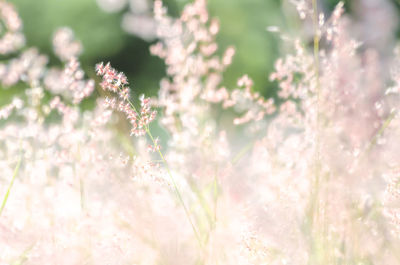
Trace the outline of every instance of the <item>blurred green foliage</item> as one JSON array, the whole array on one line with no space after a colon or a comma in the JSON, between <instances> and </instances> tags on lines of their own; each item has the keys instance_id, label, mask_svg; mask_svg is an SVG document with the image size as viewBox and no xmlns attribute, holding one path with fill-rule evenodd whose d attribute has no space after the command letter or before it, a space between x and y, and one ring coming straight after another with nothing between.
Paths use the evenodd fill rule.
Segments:
<instances>
[{"instance_id":1,"label":"blurred green foliage","mask_svg":"<svg viewBox=\"0 0 400 265\"><path fill-rule=\"evenodd\" d=\"M120 27L122 15L126 10L116 13L106 13L99 8L94 0L12 0L24 22L24 31L27 38L28 46L37 46L43 54L50 55L51 64L60 64L52 54L51 38L55 30L60 27L67 26L74 30L77 38L83 43L84 51L81 57L82 66L90 76L94 76L93 67L98 61L111 61L116 68L126 73L132 84L134 90L140 93L145 92L154 95L158 89L159 80L165 75L163 62L149 54L149 43L128 34L123 31ZM297 19L293 10L287 14L288 1L278 0L208 0L211 16L219 18L221 25L221 30L217 40L221 51L230 45L236 47L237 51L233 64L224 75L224 84L229 88L234 88L238 77L247 73L255 82L255 89L262 92L266 96L274 96L277 88L276 84L269 82L268 77L272 70L274 61L284 53L278 35L266 31L267 26L276 25L286 31L293 32L300 27ZM177 16L182 7L190 0L165 0L171 14ZM336 0L319 1L325 10L331 10L340 1ZM346 0L345 4L349 7L351 0ZM0 96L7 93L2 88Z\"/></svg>"},{"instance_id":2,"label":"blurred green foliage","mask_svg":"<svg viewBox=\"0 0 400 265\"><path fill-rule=\"evenodd\" d=\"M99 8L94 0L14 0L13 2L16 6L24 23L24 29L27 39L28 45L38 47L42 53L52 55L51 39L55 30L60 27L67 26L73 29L77 38L83 43L84 49L81 59L83 67L88 73L93 73L93 65L100 61L111 61L115 67L127 73L133 84L133 88L141 92L145 91L151 94L157 93L159 80L165 75L163 62L149 54L148 48L150 44L134 36L129 35L122 30L120 24L123 11L114 14L106 13ZM236 47L237 53L233 64L225 75L225 85L231 88L235 85L237 78L244 74L249 74L255 81L257 90L264 91L267 95L271 85L268 80L268 76L273 67L273 62L279 55L276 35L266 32L266 26L279 24L281 13L279 0L214 0L208 2L211 15L219 18L221 25L221 32L218 37L221 52L230 45ZM166 3L172 15L178 15L187 0L167 0ZM54 56L50 56L51 64L60 64Z\"/></svg>"},{"instance_id":3,"label":"blurred green foliage","mask_svg":"<svg viewBox=\"0 0 400 265\"><path fill-rule=\"evenodd\" d=\"M58 28L67 26L73 29L78 39L81 40L85 48L82 58L83 62L92 62L99 56L109 56L120 51L126 40L126 36L120 26L120 18L118 14L106 14L97 7L95 0L13 0L14 3L24 23L24 32L30 45L39 47L42 52L46 54L51 54L52 48L51 40L54 32Z\"/></svg>"}]
</instances>

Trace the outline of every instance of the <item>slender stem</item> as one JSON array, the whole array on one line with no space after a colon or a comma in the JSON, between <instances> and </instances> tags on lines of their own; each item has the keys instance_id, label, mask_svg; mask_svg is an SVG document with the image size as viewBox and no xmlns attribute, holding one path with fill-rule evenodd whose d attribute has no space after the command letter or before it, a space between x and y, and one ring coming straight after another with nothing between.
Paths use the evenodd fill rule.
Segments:
<instances>
[{"instance_id":1,"label":"slender stem","mask_svg":"<svg viewBox=\"0 0 400 265\"><path fill-rule=\"evenodd\" d=\"M320 101L321 100L320 75L319 46L320 39L318 15L318 7L317 0L312 0L314 33L313 46L314 64L316 97L316 122L315 157L315 163L314 182L312 187L311 206L310 212L311 236L312 242L311 240L312 259L309 261L313 264L320 261L321 256L318 250L318 245L321 238L319 238L318 234L315 234L315 227L320 221L320 194L321 180L320 176L321 162L320 152L321 128Z\"/></svg>"},{"instance_id":2,"label":"slender stem","mask_svg":"<svg viewBox=\"0 0 400 265\"><path fill-rule=\"evenodd\" d=\"M382 135L385 130L390 124L395 117L397 113L397 111L392 111L384 122L379 130L374 136L368 145L366 149L366 153L369 153L373 147L374 147L377 142L378 138Z\"/></svg>"},{"instance_id":3,"label":"slender stem","mask_svg":"<svg viewBox=\"0 0 400 265\"><path fill-rule=\"evenodd\" d=\"M74 175L77 176L78 176L79 182L80 200L80 204L82 212L83 211L85 207L85 194L84 181L82 177L78 175L77 166L75 165L73 169L74 171ZM78 145L78 150L76 156L77 156L77 160L80 161L81 159L81 154L80 156L81 150L80 145Z\"/></svg>"},{"instance_id":4,"label":"slender stem","mask_svg":"<svg viewBox=\"0 0 400 265\"><path fill-rule=\"evenodd\" d=\"M182 205L183 208L194 233L199 244L202 249L203 245L199 234L192 220L189 210L184 202L183 198L176 182L166 161L160 149L158 148L157 150L160 157L166 169L170 179L173 185L175 193L176 193L179 200ZM147 134L151 140L154 146L156 145L156 142L149 129L148 125L145 125L145 130ZM141 116L132 102L128 99L127 100L128 102L132 108L140 118Z\"/></svg>"},{"instance_id":5,"label":"slender stem","mask_svg":"<svg viewBox=\"0 0 400 265\"><path fill-rule=\"evenodd\" d=\"M19 170L22 158L22 155L20 155L20 156L17 163L16 167L15 167L11 181L9 185L6 193L1 205L0 210L0 217L5 206L7 201L12 187Z\"/></svg>"},{"instance_id":6,"label":"slender stem","mask_svg":"<svg viewBox=\"0 0 400 265\"><path fill-rule=\"evenodd\" d=\"M320 72L319 67L320 69L319 56L319 43L320 39L319 34L318 9L317 0L312 0L313 12L314 35L314 66L316 85L317 102L316 103L316 113L317 117L316 118L316 159L317 165L319 164L320 160L320 104L321 93L320 88ZM318 171L318 166L316 168Z\"/></svg>"},{"instance_id":7,"label":"slender stem","mask_svg":"<svg viewBox=\"0 0 400 265\"><path fill-rule=\"evenodd\" d=\"M84 210L85 208L85 193L84 182L82 178L80 176L79 178L79 182L80 194L81 210Z\"/></svg>"},{"instance_id":8,"label":"slender stem","mask_svg":"<svg viewBox=\"0 0 400 265\"><path fill-rule=\"evenodd\" d=\"M174 178L168 165L162 153L159 148L157 150L160 157L166 169L172 183L177 196L183 207L186 215L190 223L196 237L201 248L202 247L203 247L199 234L194 224L190 215L190 213L184 202L183 198ZM148 126L145 126L145 129L153 144L153 145L157 145L156 144L155 140L150 131Z\"/></svg>"},{"instance_id":9,"label":"slender stem","mask_svg":"<svg viewBox=\"0 0 400 265\"><path fill-rule=\"evenodd\" d=\"M315 181L316 187L317 189L319 184L320 166L320 96L320 73L319 66L320 68L319 61L319 36L318 9L317 0L312 0L313 12L314 37L313 49L314 51L314 64L316 92L317 99L316 100L316 131L315 154Z\"/></svg>"},{"instance_id":10,"label":"slender stem","mask_svg":"<svg viewBox=\"0 0 400 265\"><path fill-rule=\"evenodd\" d=\"M214 202L214 226L216 226L217 220L217 210L218 194L218 184L217 175L215 175L214 180L213 188Z\"/></svg>"},{"instance_id":11,"label":"slender stem","mask_svg":"<svg viewBox=\"0 0 400 265\"><path fill-rule=\"evenodd\" d=\"M254 142L250 142L239 151L232 160L231 163L234 165L239 162L241 158L246 155L246 153L250 151L253 147L254 146Z\"/></svg>"}]
</instances>

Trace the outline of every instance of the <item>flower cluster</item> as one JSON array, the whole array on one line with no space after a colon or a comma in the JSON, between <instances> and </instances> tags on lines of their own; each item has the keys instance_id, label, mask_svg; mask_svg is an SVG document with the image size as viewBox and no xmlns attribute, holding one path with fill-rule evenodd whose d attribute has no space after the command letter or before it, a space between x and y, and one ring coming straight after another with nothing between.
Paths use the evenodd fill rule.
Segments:
<instances>
[{"instance_id":1,"label":"flower cluster","mask_svg":"<svg viewBox=\"0 0 400 265\"><path fill-rule=\"evenodd\" d=\"M80 64L74 56L69 61L62 75L63 82L67 89L71 91L72 95L72 100L74 104L79 104L84 98L89 97L93 93L95 86L94 80L84 80L84 71L80 68Z\"/></svg>"},{"instance_id":2,"label":"flower cluster","mask_svg":"<svg viewBox=\"0 0 400 265\"><path fill-rule=\"evenodd\" d=\"M82 44L78 41L75 38L74 34L72 30L68 28L59 28L54 35L53 40L53 45L55 54L63 61L67 61L72 59L78 56L82 51Z\"/></svg>"},{"instance_id":3,"label":"flower cluster","mask_svg":"<svg viewBox=\"0 0 400 265\"><path fill-rule=\"evenodd\" d=\"M5 119L7 119L11 114L13 110L17 110L22 108L23 106L23 102L22 100L18 98L14 98L12 102L9 104L0 108L0 120Z\"/></svg>"},{"instance_id":4,"label":"flower cluster","mask_svg":"<svg viewBox=\"0 0 400 265\"><path fill-rule=\"evenodd\" d=\"M3 54L8 54L17 51L24 46L25 42L25 38L22 32L22 22L18 14L14 8L11 4L4 1L0 2L0 19L3 21L0 40L0 54L5 55Z\"/></svg>"},{"instance_id":5,"label":"flower cluster","mask_svg":"<svg viewBox=\"0 0 400 265\"><path fill-rule=\"evenodd\" d=\"M150 99L143 96L140 97L140 111L137 110L130 100L130 89L128 85L128 81L124 73L118 72L107 63L105 66L103 62L96 65L96 71L97 75L102 76L102 81L99 85L105 90L117 94L118 98L114 97L107 97L105 101L106 106L125 114L132 127L131 130L131 135L139 136L145 134L149 124L156 118L156 110L151 110Z\"/></svg>"},{"instance_id":6,"label":"flower cluster","mask_svg":"<svg viewBox=\"0 0 400 265\"><path fill-rule=\"evenodd\" d=\"M47 57L39 53L36 48L29 48L17 56L7 61L0 62L0 80L3 86L8 87L15 85L20 81L29 83L33 86L37 86L42 78L48 61Z\"/></svg>"}]
</instances>

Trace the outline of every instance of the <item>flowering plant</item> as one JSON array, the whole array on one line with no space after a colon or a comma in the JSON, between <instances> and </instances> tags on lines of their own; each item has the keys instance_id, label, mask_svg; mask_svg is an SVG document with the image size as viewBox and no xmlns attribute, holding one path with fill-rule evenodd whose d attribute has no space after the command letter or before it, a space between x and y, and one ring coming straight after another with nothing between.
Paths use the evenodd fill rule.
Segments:
<instances>
[{"instance_id":1,"label":"flowering plant","mask_svg":"<svg viewBox=\"0 0 400 265\"><path fill-rule=\"evenodd\" d=\"M293 1L302 20L313 25L311 46L299 38L282 38L294 51L277 60L270 79L280 86L276 101L254 92L253 82L247 74L239 77L236 89L223 86L223 74L234 58L235 50L232 46L219 54L216 39L219 29L218 20L209 17L205 0L198 0L186 5L178 19L170 17L161 0L155 0L151 22L158 42L151 46L151 53L165 61L166 77L161 80L158 96L136 100L125 75L112 67L110 63L96 64L95 71L101 78L97 94L95 80L87 78L79 63L82 46L70 29L62 28L54 34L54 52L65 66L61 69L49 66L47 57L34 48L26 48L20 19L12 4L0 1L0 18L4 25L0 43L0 54L5 56L0 65L0 81L3 89L16 89L15 98L0 109L0 264L304 264L398 264L400 251L399 148L397 141L399 133L398 101L400 88L398 52L394 52L393 60L384 60L378 50L363 45L352 37L349 26L354 22L344 12L343 3L338 4L328 19L318 10L317 1ZM78 106L85 100L95 100L94 108L86 110ZM165 130L167 136L158 138L153 127L158 125ZM27 88L22 93L17 89L20 84ZM384 75L379 69L388 69Z\"/></svg>"}]
</instances>

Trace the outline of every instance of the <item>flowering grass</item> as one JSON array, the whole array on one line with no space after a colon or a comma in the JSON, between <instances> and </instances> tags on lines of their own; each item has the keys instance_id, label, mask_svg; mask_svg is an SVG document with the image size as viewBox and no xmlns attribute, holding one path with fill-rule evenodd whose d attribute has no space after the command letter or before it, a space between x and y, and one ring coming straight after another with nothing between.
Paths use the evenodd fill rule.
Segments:
<instances>
[{"instance_id":1,"label":"flowering grass","mask_svg":"<svg viewBox=\"0 0 400 265\"><path fill-rule=\"evenodd\" d=\"M0 17L5 27L0 41L0 53L4 58L0 64L0 79L3 89L15 90L15 98L0 108L0 193L2 200L0 211L0 264L311 264L400 264L400 172L398 139L400 131L398 108L400 77L399 51L388 46L383 51L366 40L356 40L353 33L355 21L345 12L343 3L339 3L329 16L319 11L318 1L297 0L292 2L304 27L303 35L289 37L273 26L267 28L279 34L290 51L276 62L269 79L280 87L276 99L266 98L254 91L254 82L244 72L233 89L224 86L224 73L234 60L235 50L232 46L221 51L216 39L219 31L219 20L210 17L205 0L196 0L186 5L178 18L171 17L161 0L155 0L152 17L147 17L140 34L158 39L149 52L165 61L166 75L160 82L158 96L150 97L136 95L124 73L113 68L110 63L99 63L94 68L100 80L89 79L78 61L83 47L69 28L62 28L53 35L54 53L64 65L62 69L49 65L47 57L34 48L25 46L21 21L14 7L8 2L0 2ZM79 105L93 99L94 108L85 109ZM16 88L22 85L26 88L23 93Z\"/></svg>"}]
</instances>

